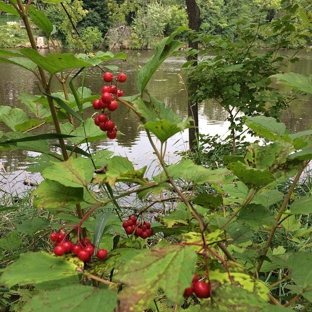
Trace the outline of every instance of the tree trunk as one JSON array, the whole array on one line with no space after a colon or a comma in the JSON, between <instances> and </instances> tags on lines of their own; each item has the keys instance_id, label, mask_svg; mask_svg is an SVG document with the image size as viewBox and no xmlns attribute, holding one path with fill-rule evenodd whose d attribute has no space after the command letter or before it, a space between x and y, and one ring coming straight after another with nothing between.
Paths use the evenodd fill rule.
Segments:
<instances>
[{"instance_id":1,"label":"tree trunk","mask_svg":"<svg viewBox=\"0 0 312 312\"><path fill-rule=\"evenodd\" d=\"M193 152L196 148L196 142L199 132L198 128L199 124L198 119L198 103L191 100L192 90L196 87L188 84L188 116L192 118L194 122L190 122L192 127L189 130L189 147ZM189 24L189 28L195 31L199 31L200 25L200 10L195 0L186 0L186 4ZM194 42L190 39L188 43L190 48L198 50L198 41ZM198 54L188 56L188 60L192 60L195 59L197 66L197 60Z\"/></svg>"}]
</instances>

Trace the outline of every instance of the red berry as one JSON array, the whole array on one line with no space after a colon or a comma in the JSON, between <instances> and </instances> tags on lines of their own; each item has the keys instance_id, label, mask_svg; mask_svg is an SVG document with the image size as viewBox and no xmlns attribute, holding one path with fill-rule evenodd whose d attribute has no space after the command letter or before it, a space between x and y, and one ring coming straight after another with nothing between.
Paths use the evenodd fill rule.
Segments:
<instances>
[{"instance_id":1,"label":"red berry","mask_svg":"<svg viewBox=\"0 0 312 312\"><path fill-rule=\"evenodd\" d=\"M210 284L204 283L206 282L199 281L194 284L194 292L198 298L206 298L210 297Z\"/></svg>"},{"instance_id":2,"label":"red berry","mask_svg":"<svg viewBox=\"0 0 312 312\"><path fill-rule=\"evenodd\" d=\"M95 125L99 126L100 124L100 122L98 117L99 116L95 117L94 121Z\"/></svg>"},{"instance_id":3,"label":"red berry","mask_svg":"<svg viewBox=\"0 0 312 312\"><path fill-rule=\"evenodd\" d=\"M97 117L100 123L108 121L107 120L107 116L106 115L102 113L103 114L98 115Z\"/></svg>"},{"instance_id":4,"label":"red berry","mask_svg":"<svg viewBox=\"0 0 312 312\"><path fill-rule=\"evenodd\" d=\"M142 231L142 232L140 236L141 238L146 239L149 235L147 234L149 233L143 230Z\"/></svg>"},{"instance_id":5,"label":"red berry","mask_svg":"<svg viewBox=\"0 0 312 312\"><path fill-rule=\"evenodd\" d=\"M61 242L61 247L62 245L65 249L65 253L67 253L71 252L72 247L72 243L70 241L66 241L62 243Z\"/></svg>"},{"instance_id":6,"label":"red berry","mask_svg":"<svg viewBox=\"0 0 312 312\"><path fill-rule=\"evenodd\" d=\"M101 99L104 103L108 103L109 104L111 102L112 98L111 93L105 92L103 93L102 94Z\"/></svg>"},{"instance_id":7,"label":"red berry","mask_svg":"<svg viewBox=\"0 0 312 312\"><path fill-rule=\"evenodd\" d=\"M83 242L86 244L91 244L91 242L90 238L86 237L83 239Z\"/></svg>"},{"instance_id":8,"label":"red berry","mask_svg":"<svg viewBox=\"0 0 312 312\"><path fill-rule=\"evenodd\" d=\"M64 246L60 245L56 245L54 248L54 253L56 256L60 256L64 255L66 251Z\"/></svg>"},{"instance_id":9,"label":"red berry","mask_svg":"<svg viewBox=\"0 0 312 312\"><path fill-rule=\"evenodd\" d=\"M184 297L188 297L191 296L194 290L193 287L189 287L185 289L183 295Z\"/></svg>"},{"instance_id":10,"label":"red berry","mask_svg":"<svg viewBox=\"0 0 312 312\"><path fill-rule=\"evenodd\" d=\"M118 108L118 104L117 101L113 100L108 104L108 107L107 107L109 111L114 111Z\"/></svg>"},{"instance_id":11,"label":"red berry","mask_svg":"<svg viewBox=\"0 0 312 312\"><path fill-rule=\"evenodd\" d=\"M94 253L95 247L94 249L93 245L87 245L83 250L88 252L91 257Z\"/></svg>"},{"instance_id":12,"label":"red berry","mask_svg":"<svg viewBox=\"0 0 312 312\"><path fill-rule=\"evenodd\" d=\"M111 93L110 89L111 91L111 87L112 86L106 85L102 87L102 90L101 88L102 93L106 92Z\"/></svg>"},{"instance_id":13,"label":"red berry","mask_svg":"<svg viewBox=\"0 0 312 312\"><path fill-rule=\"evenodd\" d=\"M113 130L109 130L108 132L107 130L107 137L110 139L115 139L117 136L117 132Z\"/></svg>"},{"instance_id":14,"label":"red berry","mask_svg":"<svg viewBox=\"0 0 312 312\"><path fill-rule=\"evenodd\" d=\"M61 242L65 239L66 235L64 232L60 231L59 233L58 231L58 238L57 242Z\"/></svg>"},{"instance_id":15,"label":"red berry","mask_svg":"<svg viewBox=\"0 0 312 312\"><path fill-rule=\"evenodd\" d=\"M127 226L129 227L125 228L125 232L130 235L131 234L134 232L135 228L135 226L133 225L131 226Z\"/></svg>"},{"instance_id":16,"label":"red berry","mask_svg":"<svg viewBox=\"0 0 312 312\"><path fill-rule=\"evenodd\" d=\"M110 72L105 72L103 76L104 81L107 82L112 82L114 77L112 73Z\"/></svg>"},{"instance_id":17,"label":"red berry","mask_svg":"<svg viewBox=\"0 0 312 312\"><path fill-rule=\"evenodd\" d=\"M109 103L110 102L103 102L101 98L100 100L100 108L103 109L107 108Z\"/></svg>"},{"instance_id":18,"label":"red berry","mask_svg":"<svg viewBox=\"0 0 312 312\"><path fill-rule=\"evenodd\" d=\"M137 227L135 230L135 236L141 236L141 235L143 231L141 228Z\"/></svg>"},{"instance_id":19,"label":"red berry","mask_svg":"<svg viewBox=\"0 0 312 312\"><path fill-rule=\"evenodd\" d=\"M50 234L50 238L53 242L57 242L59 237L59 233L58 232L54 232Z\"/></svg>"},{"instance_id":20,"label":"red berry","mask_svg":"<svg viewBox=\"0 0 312 312\"><path fill-rule=\"evenodd\" d=\"M146 221L144 221L144 225L146 226L146 229L150 229L151 225L150 222Z\"/></svg>"},{"instance_id":21,"label":"red berry","mask_svg":"<svg viewBox=\"0 0 312 312\"><path fill-rule=\"evenodd\" d=\"M122 90L118 89L117 92L117 97L121 97L124 96L124 92Z\"/></svg>"},{"instance_id":22,"label":"red berry","mask_svg":"<svg viewBox=\"0 0 312 312\"><path fill-rule=\"evenodd\" d=\"M91 260L91 257L89 253L83 249L78 253L78 257L81 261L88 262Z\"/></svg>"},{"instance_id":23,"label":"red berry","mask_svg":"<svg viewBox=\"0 0 312 312\"><path fill-rule=\"evenodd\" d=\"M100 99L97 99L93 101L92 104L94 109L97 110L101 109L101 106Z\"/></svg>"},{"instance_id":24,"label":"red berry","mask_svg":"<svg viewBox=\"0 0 312 312\"><path fill-rule=\"evenodd\" d=\"M129 220L131 220L135 223L137 221L137 217L133 215L131 215L130 217L129 215Z\"/></svg>"},{"instance_id":25,"label":"red berry","mask_svg":"<svg viewBox=\"0 0 312 312\"><path fill-rule=\"evenodd\" d=\"M193 285L199 281L199 278L197 274L194 274L194 276L192 280L192 283Z\"/></svg>"},{"instance_id":26,"label":"red berry","mask_svg":"<svg viewBox=\"0 0 312 312\"><path fill-rule=\"evenodd\" d=\"M80 245L74 244L73 243L72 248L71 250L73 254L78 255L78 254L82 249L82 247Z\"/></svg>"},{"instance_id":27,"label":"red berry","mask_svg":"<svg viewBox=\"0 0 312 312\"><path fill-rule=\"evenodd\" d=\"M127 78L126 74L122 73L119 73L116 79L118 81L121 83L125 82L127 79Z\"/></svg>"},{"instance_id":28,"label":"red berry","mask_svg":"<svg viewBox=\"0 0 312 312\"><path fill-rule=\"evenodd\" d=\"M115 85L110 85L110 93L115 94L117 94L117 86Z\"/></svg>"},{"instance_id":29,"label":"red berry","mask_svg":"<svg viewBox=\"0 0 312 312\"><path fill-rule=\"evenodd\" d=\"M145 231L148 235L148 237L152 236L154 234L153 229L146 229Z\"/></svg>"},{"instance_id":30,"label":"red berry","mask_svg":"<svg viewBox=\"0 0 312 312\"><path fill-rule=\"evenodd\" d=\"M107 130L111 130L115 127L115 123L113 121L109 120L107 120L106 125L106 130L109 131Z\"/></svg>"},{"instance_id":31,"label":"red berry","mask_svg":"<svg viewBox=\"0 0 312 312\"><path fill-rule=\"evenodd\" d=\"M106 124L108 122L102 122L102 124L101 122L99 126L102 131L108 131Z\"/></svg>"},{"instance_id":32,"label":"red berry","mask_svg":"<svg viewBox=\"0 0 312 312\"><path fill-rule=\"evenodd\" d=\"M96 252L98 253L96 254L98 259L104 259L106 258L108 253L106 249L100 249Z\"/></svg>"}]
</instances>

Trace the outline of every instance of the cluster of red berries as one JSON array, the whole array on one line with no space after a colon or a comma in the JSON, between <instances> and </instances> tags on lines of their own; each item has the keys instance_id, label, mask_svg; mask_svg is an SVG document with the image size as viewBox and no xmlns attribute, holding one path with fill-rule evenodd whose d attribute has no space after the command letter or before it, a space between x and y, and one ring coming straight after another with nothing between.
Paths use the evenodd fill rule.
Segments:
<instances>
[{"instance_id":1,"label":"cluster of red berries","mask_svg":"<svg viewBox=\"0 0 312 312\"><path fill-rule=\"evenodd\" d=\"M117 85L112 84L114 79L118 82L122 83L127 80L127 76L123 73L119 73L116 78L114 76L111 72L104 72L103 78L106 83L111 83L108 85L104 85L102 88L102 94L100 98L93 101L93 108L96 110L101 110L101 113L95 117L94 122L102 131L106 131L107 137L111 139L115 139L117 135L117 129L114 122L109 118L110 112L114 111L118 108L118 104L117 99L123 96L124 92L120 89L118 89ZM108 112L107 114L106 109Z\"/></svg>"},{"instance_id":2,"label":"cluster of red berries","mask_svg":"<svg viewBox=\"0 0 312 312\"><path fill-rule=\"evenodd\" d=\"M145 239L153 235L153 229L151 229L151 225L149 221L138 222L137 217L133 215L131 215L127 220L123 222L123 227L128 235L134 234L136 237L140 237L144 239Z\"/></svg>"},{"instance_id":3,"label":"cluster of red berries","mask_svg":"<svg viewBox=\"0 0 312 312\"><path fill-rule=\"evenodd\" d=\"M50 234L50 239L55 243L54 250L54 254L57 256L63 256L64 254L71 253L77 255L80 260L86 262L90 262L93 255L95 251L95 246L92 244L90 239L86 237L74 244L70 239L68 239L66 234L62 231L57 231L59 232L54 232ZM96 254L97 258L101 260L106 258L108 253L106 249L99 249Z\"/></svg>"},{"instance_id":4,"label":"cluster of red berries","mask_svg":"<svg viewBox=\"0 0 312 312\"><path fill-rule=\"evenodd\" d=\"M198 275L196 274L195 274L192 280L192 282L191 286L185 289L184 292L184 297L188 297L192 295L193 293L199 298L206 298L210 297L210 291L211 289L210 284L203 281L199 281Z\"/></svg>"}]
</instances>

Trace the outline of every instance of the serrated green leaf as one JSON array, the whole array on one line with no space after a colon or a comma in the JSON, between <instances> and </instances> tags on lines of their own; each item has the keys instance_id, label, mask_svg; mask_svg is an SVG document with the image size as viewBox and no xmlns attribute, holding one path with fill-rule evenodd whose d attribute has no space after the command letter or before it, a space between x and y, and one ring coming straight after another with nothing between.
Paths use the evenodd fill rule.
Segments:
<instances>
[{"instance_id":1,"label":"serrated green leaf","mask_svg":"<svg viewBox=\"0 0 312 312\"><path fill-rule=\"evenodd\" d=\"M80 188L85 187L87 188L92 179L93 175L94 168L92 163L90 159L80 157L75 159L72 157L67 160L67 161L56 163L49 167L45 169L42 173L43 177L50 180L55 181L66 186L76 188L74 187Z\"/></svg>"},{"instance_id":2,"label":"serrated green leaf","mask_svg":"<svg viewBox=\"0 0 312 312\"><path fill-rule=\"evenodd\" d=\"M15 285L19 284L19 286L37 284L48 281L62 280L70 276L76 276L79 274L76 270L77 266L83 266L83 263L76 258L74 264L74 259L62 257L57 257L54 255L49 254L45 252L28 252L20 255L20 258L15 262L7 267L0 277L0 283L5 285L10 288Z\"/></svg>"},{"instance_id":3,"label":"serrated green leaf","mask_svg":"<svg viewBox=\"0 0 312 312\"><path fill-rule=\"evenodd\" d=\"M68 312L87 311L97 311L114 312L117 307L117 293L111 290L95 288L90 286L73 285L72 285L58 289L44 292L34 296L30 300L23 308L23 312L30 312L39 310L44 306L44 312L66 311Z\"/></svg>"},{"instance_id":4,"label":"serrated green leaf","mask_svg":"<svg viewBox=\"0 0 312 312\"><path fill-rule=\"evenodd\" d=\"M312 213L312 197L310 196L305 196L298 199L297 199L291 204L290 209L288 212L291 214L308 214Z\"/></svg>"},{"instance_id":5,"label":"serrated green leaf","mask_svg":"<svg viewBox=\"0 0 312 312\"><path fill-rule=\"evenodd\" d=\"M176 303L180 303L185 288L189 286L193 276L197 259L197 255L190 246L176 245L171 245L161 248L154 248L146 251L135 257L124 265L115 276L116 279L126 284L126 288L117 295L120 302L120 309L123 311L143 311L153 299L153 295L160 289L164 291L168 299Z\"/></svg>"},{"instance_id":6,"label":"serrated green leaf","mask_svg":"<svg viewBox=\"0 0 312 312\"><path fill-rule=\"evenodd\" d=\"M273 140L280 138L285 134L286 128L285 124L277 122L274 118L270 117L260 116L256 116L252 117L246 117L245 125L257 133L260 137L264 137Z\"/></svg>"},{"instance_id":7,"label":"serrated green leaf","mask_svg":"<svg viewBox=\"0 0 312 312\"><path fill-rule=\"evenodd\" d=\"M53 75L63 70L77 68L86 67L90 67L91 64L80 59L76 58L74 54L67 53L50 53L46 56L41 55L40 53L30 48L24 48L20 50L21 54L26 57L39 66Z\"/></svg>"},{"instance_id":8,"label":"serrated green leaf","mask_svg":"<svg viewBox=\"0 0 312 312\"><path fill-rule=\"evenodd\" d=\"M34 196L34 206L38 208L55 208L62 207L70 205L74 205L83 201L83 189L75 187L64 187L64 185L57 182L48 180L47 179L41 182L37 188L32 194Z\"/></svg>"},{"instance_id":9,"label":"serrated green leaf","mask_svg":"<svg viewBox=\"0 0 312 312\"><path fill-rule=\"evenodd\" d=\"M0 239L0 248L4 250L11 251L16 249L19 248L22 243L22 238L19 236L18 231L14 230L7 235L7 236Z\"/></svg>"},{"instance_id":10,"label":"serrated green leaf","mask_svg":"<svg viewBox=\"0 0 312 312\"><path fill-rule=\"evenodd\" d=\"M18 232L28 234L35 234L36 232L41 231L47 228L50 223L51 222L47 219L45 219L38 217L33 217L35 218L24 220L20 225L19 223L15 224L15 226Z\"/></svg>"},{"instance_id":11,"label":"serrated green leaf","mask_svg":"<svg viewBox=\"0 0 312 312\"><path fill-rule=\"evenodd\" d=\"M291 88L295 90L298 90L307 93L312 94L312 75L306 76L296 73L287 73L283 74L276 74L270 77L273 77L277 79L277 83L278 83Z\"/></svg>"}]
</instances>

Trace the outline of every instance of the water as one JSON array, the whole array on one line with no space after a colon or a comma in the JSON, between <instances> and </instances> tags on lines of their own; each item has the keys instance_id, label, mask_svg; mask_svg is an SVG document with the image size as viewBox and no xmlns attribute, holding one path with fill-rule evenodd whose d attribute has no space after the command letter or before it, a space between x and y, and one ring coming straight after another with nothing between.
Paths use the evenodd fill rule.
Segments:
<instances>
[{"instance_id":1,"label":"water","mask_svg":"<svg viewBox=\"0 0 312 312\"><path fill-rule=\"evenodd\" d=\"M150 172L157 170L157 164L154 160L155 158L145 133L141 128L136 116L121 104L117 111L113 113L112 117L118 128L124 135L120 135L116 140L103 140L93 147L97 150L107 148L117 155L126 156L139 168L146 165L150 166ZM181 74L180 69L184 61L184 58L169 58L156 73L148 85L148 90L152 95L161 100L179 116L183 119L187 117L187 96L184 83L184 78ZM18 98L21 91L33 94L40 94L35 76L24 69L8 64L0 63L1 72L6 74L0 75L0 105L6 105L23 108ZM228 114L216 103L208 102L200 105L199 110L199 125L201 133L213 135L218 134L224 137L228 134L226 118ZM312 123L312 97L307 97L292 104L290 109L283 113L282 120L290 131L299 131L309 129ZM29 163L28 157L36 154L29 152L28 151L0 151L0 173L13 174L14 179L19 175L17 186L21 187L20 183L28 179L39 179L25 174L24 170ZM127 74L127 82L121 85L126 95L137 94L135 81L139 68L145 64L153 55L153 51L129 51L127 61L115 61L121 70ZM167 160L173 162L177 161L176 151L186 151L188 147L188 133L187 131L176 135L168 141L167 152ZM93 94L99 94L104 83L102 79L102 70L96 67L88 70L85 86L91 89ZM309 75L312 71L312 62L311 53L302 52L299 56L301 61L289 65L287 70ZM0 132L9 130L0 122ZM95 112L91 109L85 112L86 116L90 116ZM59 90L59 84L54 80L53 89ZM77 85L80 83L78 76ZM159 142L154 141L159 147Z\"/></svg>"}]
</instances>

